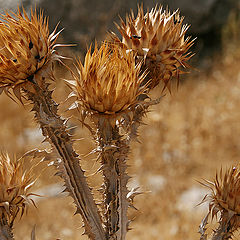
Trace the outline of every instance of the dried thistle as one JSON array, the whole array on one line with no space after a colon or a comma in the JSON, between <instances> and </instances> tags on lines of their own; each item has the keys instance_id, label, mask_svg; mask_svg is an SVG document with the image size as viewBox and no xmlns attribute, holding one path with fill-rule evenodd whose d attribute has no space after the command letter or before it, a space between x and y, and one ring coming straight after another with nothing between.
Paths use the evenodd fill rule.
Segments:
<instances>
[{"instance_id":1,"label":"dried thistle","mask_svg":"<svg viewBox=\"0 0 240 240\"><path fill-rule=\"evenodd\" d=\"M90 188L87 183L84 173L79 164L79 158L73 148L73 141L67 130L66 121L59 116L58 111L58 105L52 98L52 91L49 90L49 79L54 79L52 67L53 60L60 60L62 57L55 52L56 47L65 45L55 43L60 32L56 33L56 27L51 35L48 31L48 23L47 18L43 17L43 12L38 17L36 10L31 12L31 16L29 19L23 8L23 15L19 10L17 14L11 13L13 17L7 12L1 16L2 20L0 23L0 45L3 44L0 54L0 92L4 91L8 94L11 88L15 96L21 101L23 96L33 105L32 111L35 113L35 119L39 124L45 137L57 151L61 160L58 163L58 175L62 177L65 181L66 190L70 193L77 207L76 213L81 213L85 226L85 233L92 239L105 239L101 217L99 213Z\"/></svg>"},{"instance_id":2,"label":"dried thistle","mask_svg":"<svg viewBox=\"0 0 240 240\"><path fill-rule=\"evenodd\" d=\"M133 11L126 18L126 23L121 19L121 25L116 25L122 37L121 41L115 33L111 33L112 40L123 48L128 51L133 51L136 55L136 62L144 60L143 70L148 70L149 74L147 80L151 79L150 89L151 89L158 85L161 80L164 84L164 88L167 87L170 91L170 85L171 79L175 77L179 80L179 75L185 73L183 69L191 67L186 62L193 56L188 50L193 44L194 40L190 41L190 37L185 38L185 35L189 27L188 25L183 25L183 16L181 18L178 10L172 13L167 10L163 10L161 6L153 8L152 10L144 15L143 6L139 6L137 15L135 19Z\"/></svg>"},{"instance_id":3,"label":"dried thistle","mask_svg":"<svg viewBox=\"0 0 240 240\"><path fill-rule=\"evenodd\" d=\"M95 151L97 152L102 165L99 171L103 173L104 182L102 192L104 192L104 199L102 211L104 218L104 222L106 233L106 239L112 239L121 240L125 239L129 226L129 221L127 215L128 208L133 206L132 202L135 191L130 194L127 188L127 183L129 179L127 172L127 161L130 148L130 143L132 130L140 108L142 113L145 113L148 106L144 100L139 100L142 95L142 99L147 98L146 91L148 84L142 84L146 75L141 73L141 64L135 64L135 60L131 52L127 52L118 45L114 45L103 43L99 49L96 47L91 55L91 49L87 52L84 64L78 61L78 74L73 74L74 80L71 84L74 92L69 95L76 99L75 106L79 107L81 120L83 123L87 115L93 122L93 127L85 123L91 130L97 146Z\"/></svg>"},{"instance_id":4,"label":"dried thistle","mask_svg":"<svg viewBox=\"0 0 240 240\"><path fill-rule=\"evenodd\" d=\"M74 75L75 80L75 88L79 102L83 109L87 112L107 115L111 116L116 115L125 111L138 103L136 98L146 90L145 86L141 87L141 84L144 78L144 74L140 75L140 70L141 66L139 63L136 67L131 53L127 53L115 45L109 45L105 43L98 49L96 45L94 52L91 55L91 47L87 52L84 65L78 60L78 71L79 75Z\"/></svg>"},{"instance_id":5,"label":"dried thistle","mask_svg":"<svg viewBox=\"0 0 240 240\"><path fill-rule=\"evenodd\" d=\"M221 169L219 174L216 175L214 182L206 181L203 185L211 189L211 193L205 197L203 201L209 201L209 214L211 214L213 219L214 217L218 218L218 213L220 213L219 227L214 233L212 237L213 240L224 240L231 239L234 233L240 226L240 216L239 218L240 210L240 170L239 166L227 169L224 173L222 169Z\"/></svg>"},{"instance_id":6,"label":"dried thistle","mask_svg":"<svg viewBox=\"0 0 240 240\"><path fill-rule=\"evenodd\" d=\"M33 169L42 161L35 161L37 159L41 158L41 160L45 158L45 151L40 151L34 150L25 154L22 158L18 159L14 158L10 159L9 155L5 153L1 152L0 155L0 239L4 239L8 240L13 239L13 235L12 231L14 222L17 217L22 217L25 211L29 204L34 204L33 199L32 201L31 196L36 195L31 192L31 189L36 180L38 176L33 173ZM31 166L27 168L26 159L30 157Z\"/></svg>"},{"instance_id":7,"label":"dried thistle","mask_svg":"<svg viewBox=\"0 0 240 240\"><path fill-rule=\"evenodd\" d=\"M30 190L35 181L36 180L32 171L33 165L30 169L26 169L23 159L11 160L8 154L1 153L0 156L0 211L1 219L7 219L11 227L15 219L18 215L22 216L28 203L30 202L30 196L33 195Z\"/></svg>"},{"instance_id":8,"label":"dried thistle","mask_svg":"<svg viewBox=\"0 0 240 240\"><path fill-rule=\"evenodd\" d=\"M45 72L52 66L48 63L61 57L56 54L55 49L58 45L55 44L59 33L56 33L56 28L51 35L48 29L48 20L45 16L44 18L42 10L38 16L35 8L34 13L31 9L31 14L30 19L23 8L22 10L22 14L19 8L17 13L9 12L0 15L1 20L0 21L0 94L4 89L7 94L9 89L13 89L14 94L20 101L21 99L20 89L24 86L34 84L34 75L42 69L44 68Z\"/></svg>"}]
</instances>

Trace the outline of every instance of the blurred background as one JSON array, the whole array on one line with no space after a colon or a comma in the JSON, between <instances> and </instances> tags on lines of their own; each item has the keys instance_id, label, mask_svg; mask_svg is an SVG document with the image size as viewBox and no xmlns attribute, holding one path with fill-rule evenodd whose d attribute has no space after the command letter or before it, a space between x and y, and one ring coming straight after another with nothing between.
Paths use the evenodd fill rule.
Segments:
<instances>
[{"instance_id":1,"label":"blurred background","mask_svg":"<svg viewBox=\"0 0 240 240\"><path fill-rule=\"evenodd\" d=\"M150 1L143 1L145 10L150 9L157 4L161 4L172 11L179 8L187 23L191 25L187 35L198 37L192 51L196 53L190 64L195 68L191 73L181 76L180 87L173 86L172 94L167 94L159 105L152 107L150 112L144 120L146 124L140 128L140 143L133 143L131 155L129 161L130 166L129 173L133 177L129 184L129 188L140 186L141 190L147 192L136 198L135 205L140 211L130 211L129 217L134 219L127 239L136 240L188 240L199 239L198 226L208 210L206 205L197 206L208 191L197 182L203 179L213 180L217 170L236 165L240 158L240 146L239 142L240 130L240 103L240 0L178 0ZM1 10L8 9L15 11L18 5L23 5L27 11L36 6L44 10L45 15L49 16L50 32L59 21L59 29L65 28L58 42L64 43L77 43L76 47L66 48L62 54L69 56L78 56L83 57L88 46L96 40L100 43L105 38L108 31L117 32L113 22L119 22L119 15L125 20L125 15L132 9L137 12L137 1L133 0L38 0L34 1L2 0L0 4ZM16 223L15 232L16 239L30 239L30 232L36 223L38 240L61 239L66 240L87 239L82 233L80 216L73 216L74 206L70 198L61 194L62 188L62 183L60 179L54 176L54 168L48 167L39 179L34 191L45 196L36 199L37 209L30 207L27 215ZM46 143L40 143L43 139L40 130L33 120L34 116L29 112L30 106L23 106L15 103L3 94L0 97L0 148L5 149L11 154L20 156L27 151L35 148L46 149L51 147ZM79 125L74 137L82 139L76 142L75 147L82 158L82 164L87 173L92 186L99 187L101 178L93 174L99 165L95 161L96 156L89 154L94 147L90 134ZM61 78L71 79L70 73L56 65L57 86L54 95L55 100L59 103L64 101L69 92ZM153 91L153 96L158 97L161 93L161 87ZM59 111L65 116L65 110L63 105ZM72 121L74 125L79 123Z\"/></svg>"}]
</instances>

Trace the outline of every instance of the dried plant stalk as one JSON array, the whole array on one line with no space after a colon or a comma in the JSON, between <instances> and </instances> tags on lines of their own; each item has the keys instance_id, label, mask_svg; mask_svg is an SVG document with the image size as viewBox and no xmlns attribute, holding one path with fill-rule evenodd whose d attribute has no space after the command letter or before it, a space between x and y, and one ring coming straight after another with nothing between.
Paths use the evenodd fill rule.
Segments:
<instances>
[{"instance_id":1,"label":"dried plant stalk","mask_svg":"<svg viewBox=\"0 0 240 240\"><path fill-rule=\"evenodd\" d=\"M227 212L223 212L219 224L218 228L215 230L211 239L214 240L227 240L232 239L233 233L233 225L232 225ZM240 220L239 218L238 221Z\"/></svg>"},{"instance_id":2,"label":"dried plant stalk","mask_svg":"<svg viewBox=\"0 0 240 240\"><path fill-rule=\"evenodd\" d=\"M0 226L0 240L12 240L14 239L12 231L7 222L3 219L2 218L2 222Z\"/></svg>"},{"instance_id":3,"label":"dried plant stalk","mask_svg":"<svg viewBox=\"0 0 240 240\"><path fill-rule=\"evenodd\" d=\"M126 172L127 166L126 162L129 154L129 135L135 110L142 101L137 100L140 95L144 95L147 87L146 85L142 85L145 75L140 75L141 64L135 65L135 61L132 54L124 51L116 45L109 45L105 43L98 49L96 48L91 55L91 49L87 52L84 65L79 62L78 69L79 75L74 75L75 81L72 85L77 97L76 104L80 108L83 123L85 116L89 116L94 124L92 131L97 144L96 150L99 154L99 158L101 161L101 169L104 179L103 192L104 190L104 210L106 234L107 239L125 240L129 222L127 215L127 211L130 203L127 197L128 192L127 185L129 177Z\"/></svg>"},{"instance_id":4,"label":"dried plant stalk","mask_svg":"<svg viewBox=\"0 0 240 240\"><path fill-rule=\"evenodd\" d=\"M63 119L58 115L57 110L58 105L52 100L52 91L48 90L49 83L47 83L47 79L52 78L52 64L53 60L60 60L61 58L54 49L62 44L55 44L58 34L55 29L53 33L49 35L48 28L48 24L42 13L38 17L35 10L31 15L31 21L27 16L23 9L23 15L19 12L12 17L8 13L2 15L3 21L0 26L0 42L3 46L0 51L1 62L0 67L0 89L5 91L9 96L9 91L13 89L13 93L21 102L23 97L32 102L36 121L40 124L43 134L46 138L54 147L57 151L62 161L59 165L60 175L65 181L66 189L73 198L77 208L76 212L81 214L85 225L85 233L92 239L104 240L105 236L100 215L92 194L86 180L84 173L79 164L79 158L72 146L73 142L67 131L66 125Z\"/></svg>"},{"instance_id":5,"label":"dried plant stalk","mask_svg":"<svg viewBox=\"0 0 240 240\"><path fill-rule=\"evenodd\" d=\"M135 196L139 194L135 190L130 194L127 185L129 178L130 178L127 173L127 162L130 150L130 141L136 137L138 128L141 124L142 114L145 114L148 107L159 102L159 100L146 103L142 103L141 106L137 104L132 107L132 112L129 113L119 118L120 123L112 117L100 115L93 116L94 122L97 130L95 136L97 147L98 157L101 161L102 165L100 169L102 172L104 179L104 184L103 188L105 197L104 207L106 222L106 228L108 239L118 239L125 240L127 232L129 228L130 220L128 220L127 212L129 207L133 207L133 201ZM128 114L132 115L132 121L130 119ZM138 109L141 109L139 114Z\"/></svg>"},{"instance_id":6,"label":"dried plant stalk","mask_svg":"<svg viewBox=\"0 0 240 240\"><path fill-rule=\"evenodd\" d=\"M127 215L127 211L129 206L129 202L127 199L128 190L127 188L127 184L129 177L126 172L127 167L126 162L129 151L129 146L127 141L124 137L119 134L119 129L116 125L112 126L108 120L99 118L98 122L97 131L97 139L99 150L99 157L101 160L102 168L101 168L104 178L104 189L105 199L104 203L105 209L104 207L106 222L106 228L108 236L107 240L108 239L125 239L127 231L128 219Z\"/></svg>"},{"instance_id":7,"label":"dried plant stalk","mask_svg":"<svg viewBox=\"0 0 240 240\"><path fill-rule=\"evenodd\" d=\"M50 143L54 146L62 160L63 165L61 166L59 175L64 178L66 189L73 198L77 208L76 212L81 214L84 222L85 232L91 239L105 239L101 218L86 179L84 173L79 164L79 158L73 149L73 142L67 131L67 127L62 118L58 115L57 110L58 105L53 100L51 96L52 92L47 89L48 84L43 81L41 84L41 88L37 83L38 81L35 74L35 79L36 83L32 87L36 93L26 90L27 98L32 101L33 105L32 111L34 111L36 120L39 124L42 130L42 133Z\"/></svg>"}]
</instances>

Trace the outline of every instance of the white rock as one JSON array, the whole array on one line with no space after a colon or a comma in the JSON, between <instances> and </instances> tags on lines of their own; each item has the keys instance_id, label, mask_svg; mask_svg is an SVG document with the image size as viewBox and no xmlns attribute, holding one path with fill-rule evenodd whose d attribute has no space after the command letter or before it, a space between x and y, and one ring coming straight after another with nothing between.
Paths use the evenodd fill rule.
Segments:
<instances>
[{"instance_id":1,"label":"white rock","mask_svg":"<svg viewBox=\"0 0 240 240\"><path fill-rule=\"evenodd\" d=\"M149 189L152 193L156 193L160 191L165 187L166 183L166 179L161 175L152 175L148 177L147 182Z\"/></svg>"},{"instance_id":2,"label":"white rock","mask_svg":"<svg viewBox=\"0 0 240 240\"><path fill-rule=\"evenodd\" d=\"M201 202L205 195L209 193L209 191L206 191L208 190L201 187L195 186L193 186L187 190L183 192L179 199L177 204L177 208L181 211L198 212L207 212L208 210L208 204L206 203L202 203L201 205L197 205Z\"/></svg>"}]
</instances>

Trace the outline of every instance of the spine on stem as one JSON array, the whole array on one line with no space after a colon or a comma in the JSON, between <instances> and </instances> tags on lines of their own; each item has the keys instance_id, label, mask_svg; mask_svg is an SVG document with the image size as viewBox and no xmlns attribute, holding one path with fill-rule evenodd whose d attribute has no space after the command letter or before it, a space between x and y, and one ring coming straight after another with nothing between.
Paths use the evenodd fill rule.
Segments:
<instances>
[{"instance_id":1,"label":"spine on stem","mask_svg":"<svg viewBox=\"0 0 240 240\"><path fill-rule=\"evenodd\" d=\"M100 157L102 166L101 169L103 174L104 180L104 200L106 224L106 228L109 239L117 239L121 240L126 238L128 221L127 212L129 206L129 202L127 198L128 191L127 187L127 183L129 178L126 171L127 167L126 162L129 152L129 146L124 138L119 133L117 126L112 127L110 123L105 119L103 126L99 125L97 132L98 136L97 136L100 152Z\"/></svg>"},{"instance_id":2,"label":"spine on stem","mask_svg":"<svg viewBox=\"0 0 240 240\"><path fill-rule=\"evenodd\" d=\"M58 105L53 100L51 96L52 92L48 90L48 84L43 81L40 87L37 80L32 86L34 92L26 90L27 98L32 101L33 105L32 111L34 111L36 120L39 124L42 130L42 133L46 138L54 147L57 151L62 161L59 175L64 179L66 188L74 200L77 208L76 213L80 213L84 222L85 233L92 239L97 239L101 240L105 239L104 230L102 226L102 221L97 207L83 171L79 164L79 158L72 146L73 142L67 131L67 127L65 124L63 119L58 115L57 111Z\"/></svg>"}]
</instances>

